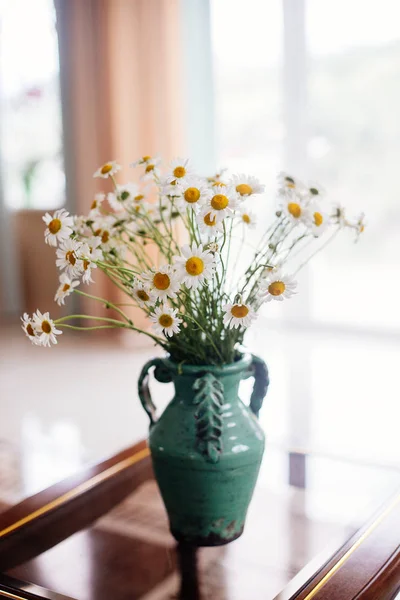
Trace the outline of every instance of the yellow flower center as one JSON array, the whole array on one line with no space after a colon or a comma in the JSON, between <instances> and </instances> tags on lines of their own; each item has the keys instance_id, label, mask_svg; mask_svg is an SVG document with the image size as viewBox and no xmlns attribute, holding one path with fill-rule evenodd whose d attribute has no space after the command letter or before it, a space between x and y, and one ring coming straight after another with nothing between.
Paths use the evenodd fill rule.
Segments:
<instances>
[{"instance_id":1,"label":"yellow flower center","mask_svg":"<svg viewBox=\"0 0 400 600\"><path fill-rule=\"evenodd\" d=\"M145 171L147 173L148 173L154 170L154 165L152 164L148 165L147 164Z\"/></svg>"},{"instance_id":2,"label":"yellow flower center","mask_svg":"<svg viewBox=\"0 0 400 600\"><path fill-rule=\"evenodd\" d=\"M251 186L247 184L240 184L236 186L236 190L239 194L243 196L252 194L253 190Z\"/></svg>"},{"instance_id":3,"label":"yellow flower center","mask_svg":"<svg viewBox=\"0 0 400 600\"><path fill-rule=\"evenodd\" d=\"M362 233L364 232L365 226L362 224L360 224L359 227L359 232Z\"/></svg>"},{"instance_id":4,"label":"yellow flower center","mask_svg":"<svg viewBox=\"0 0 400 600\"><path fill-rule=\"evenodd\" d=\"M286 287L284 283L280 281L274 281L269 285L268 289L269 293L273 296L278 296L284 293Z\"/></svg>"},{"instance_id":5,"label":"yellow flower center","mask_svg":"<svg viewBox=\"0 0 400 600\"><path fill-rule=\"evenodd\" d=\"M185 176L186 175L186 171L185 167L181 166L179 166L175 168L173 172L174 177L179 178L181 178Z\"/></svg>"},{"instance_id":6,"label":"yellow flower center","mask_svg":"<svg viewBox=\"0 0 400 600\"><path fill-rule=\"evenodd\" d=\"M165 290L169 288L170 284L170 278L167 274L158 272L154 275L153 280L153 284L156 289L161 290Z\"/></svg>"},{"instance_id":7,"label":"yellow flower center","mask_svg":"<svg viewBox=\"0 0 400 600\"><path fill-rule=\"evenodd\" d=\"M158 320L158 321L160 325L164 328L166 328L170 327L173 323L173 319L170 315L166 314L161 314Z\"/></svg>"},{"instance_id":8,"label":"yellow flower center","mask_svg":"<svg viewBox=\"0 0 400 600\"><path fill-rule=\"evenodd\" d=\"M64 293L68 291L69 290L71 286L68 284L64 284L63 289L62 287L62 292L64 292Z\"/></svg>"},{"instance_id":9,"label":"yellow flower center","mask_svg":"<svg viewBox=\"0 0 400 600\"><path fill-rule=\"evenodd\" d=\"M35 335L35 333L31 324L29 323L26 327L26 331L30 337L31 336L34 337Z\"/></svg>"},{"instance_id":10,"label":"yellow flower center","mask_svg":"<svg viewBox=\"0 0 400 600\"><path fill-rule=\"evenodd\" d=\"M242 217L243 222L247 224L250 224L251 223L251 219L249 215L247 214L243 214Z\"/></svg>"},{"instance_id":11,"label":"yellow flower center","mask_svg":"<svg viewBox=\"0 0 400 600\"><path fill-rule=\"evenodd\" d=\"M320 212L315 212L313 216L314 218L314 223L318 228L323 222L323 217Z\"/></svg>"},{"instance_id":12,"label":"yellow flower center","mask_svg":"<svg viewBox=\"0 0 400 600\"><path fill-rule=\"evenodd\" d=\"M90 208L92 210L96 208L97 206L97 200L93 200L93 201Z\"/></svg>"},{"instance_id":13,"label":"yellow flower center","mask_svg":"<svg viewBox=\"0 0 400 600\"><path fill-rule=\"evenodd\" d=\"M288 212L295 218L300 218L302 211L301 207L298 203L294 203L292 202L288 204L287 209L288 207Z\"/></svg>"},{"instance_id":14,"label":"yellow flower center","mask_svg":"<svg viewBox=\"0 0 400 600\"><path fill-rule=\"evenodd\" d=\"M296 187L294 182L289 182L288 184L287 182L287 187L291 189L294 189Z\"/></svg>"},{"instance_id":15,"label":"yellow flower center","mask_svg":"<svg viewBox=\"0 0 400 600\"><path fill-rule=\"evenodd\" d=\"M138 290L136 293L137 297L142 301L146 302L149 301L150 297L144 290Z\"/></svg>"},{"instance_id":16,"label":"yellow flower center","mask_svg":"<svg viewBox=\"0 0 400 600\"><path fill-rule=\"evenodd\" d=\"M151 159L151 156L143 156L142 159L143 162L146 162Z\"/></svg>"},{"instance_id":17,"label":"yellow flower center","mask_svg":"<svg viewBox=\"0 0 400 600\"><path fill-rule=\"evenodd\" d=\"M139 203L142 199L143 201L144 196L140 194L134 197L134 202Z\"/></svg>"},{"instance_id":18,"label":"yellow flower center","mask_svg":"<svg viewBox=\"0 0 400 600\"><path fill-rule=\"evenodd\" d=\"M57 232L61 230L62 224L60 219L55 218L49 223L48 227L51 234L54 234L59 233Z\"/></svg>"},{"instance_id":19,"label":"yellow flower center","mask_svg":"<svg viewBox=\"0 0 400 600\"><path fill-rule=\"evenodd\" d=\"M204 270L204 263L202 259L198 257L190 257L186 262L186 272L193 276L197 276L201 274Z\"/></svg>"},{"instance_id":20,"label":"yellow flower center","mask_svg":"<svg viewBox=\"0 0 400 600\"><path fill-rule=\"evenodd\" d=\"M215 187L226 187L226 184L220 181L216 181L214 182L213 182L212 186Z\"/></svg>"},{"instance_id":21,"label":"yellow flower center","mask_svg":"<svg viewBox=\"0 0 400 600\"><path fill-rule=\"evenodd\" d=\"M249 312L248 306L235 304L231 309L231 313L233 317L238 318L243 318L247 316Z\"/></svg>"},{"instance_id":22,"label":"yellow flower center","mask_svg":"<svg viewBox=\"0 0 400 600\"><path fill-rule=\"evenodd\" d=\"M101 174L106 175L104 174L108 174L111 171L113 167L112 164L108 163L106 164L104 164L101 169Z\"/></svg>"},{"instance_id":23,"label":"yellow flower center","mask_svg":"<svg viewBox=\"0 0 400 600\"><path fill-rule=\"evenodd\" d=\"M101 242L104 244L108 242L110 237L109 231L105 230L106 231L103 231L101 238Z\"/></svg>"},{"instance_id":24,"label":"yellow flower center","mask_svg":"<svg viewBox=\"0 0 400 600\"><path fill-rule=\"evenodd\" d=\"M224 195L220 194L214 195L211 201L211 206L216 210L222 210L226 208L228 206L229 202L228 198Z\"/></svg>"},{"instance_id":25,"label":"yellow flower center","mask_svg":"<svg viewBox=\"0 0 400 600\"><path fill-rule=\"evenodd\" d=\"M184 199L189 203L196 203L200 198L200 193L199 189L194 187L189 187L184 193Z\"/></svg>"},{"instance_id":26,"label":"yellow flower center","mask_svg":"<svg viewBox=\"0 0 400 600\"><path fill-rule=\"evenodd\" d=\"M85 271L89 268L90 262L90 261L86 259L84 260L83 261L83 267Z\"/></svg>"},{"instance_id":27,"label":"yellow flower center","mask_svg":"<svg viewBox=\"0 0 400 600\"><path fill-rule=\"evenodd\" d=\"M214 227L216 223L216 217L214 216L215 217L211 219L211 213L207 213L204 217L203 220L205 224L206 225L210 227Z\"/></svg>"},{"instance_id":28,"label":"yellow flower center","mask_svg":"<svg viewBox=\"0 0 400 600\"><path fill-rule=\"evenodd\" d=\"M73 251L68 251L65 256L66 259L73 267L76 263L76 259L75 255Z\"/></svg>"},{"instance_id":29,"label":"yellow flower center","mask_svg":"<svg viewBox=\"0 0 400 600\"><path fill-rule=\"evenodd\" d=\"M47 334L51 333L51 326L49 322L45 320L44 320L41 325L42 331Z\"/></svg>"}]
</instances>

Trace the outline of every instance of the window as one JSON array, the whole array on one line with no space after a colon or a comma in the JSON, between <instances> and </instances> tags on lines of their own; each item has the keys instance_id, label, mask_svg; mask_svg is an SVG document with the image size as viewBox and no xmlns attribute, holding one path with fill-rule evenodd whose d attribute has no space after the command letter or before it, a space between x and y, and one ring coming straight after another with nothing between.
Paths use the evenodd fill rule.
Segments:
<instances>
[{"instance_id":1,"label":"window","mask_svg":"<svg viewBox=\"0 0 400 600\"><path fill-rule=\"evenodd\" d=\"M218 165L228 165L233 172L250 172L268 185L265 204L257 207L260 224L273 211L275 175L281 170L294 171L293 175L321 182L327 190L329 199L347 206L350 214L363 210L367 215L367 230L358 245L345 235L316 258L300 279L300 294L284 306L268 308L252 335L255 346L268 353L271 372L277 373L286 388L273 391L274 406L267 406L264 418L270 441L347 455L358 459L391 462L400 458L394 425L400 416L395 399L395 364L400 336L400 313L397 308L400 285L398 242L400 235L400 211L396 175L400 161L400 121L397 114L400 101L400 7L396 0L371 1L351 0L324 2L317 0L211 0L212 18ZM375 371L372 385L367 373Z\"/></svg>"},{"instance_id":2,"label":"window","mask_svg":"<svg viewBox=\"0 0 400 600\"><path fill-rule=\"evenodd\" d=\"M59 83L59 65L54 6L51 0L15 0L1 4L0 13L1 32L0 47L1 64L0 69L0 139L2 180L5 203L10 209L35 208L56 208L64 204L64 179L62 153L61 113Z\"/></svg>"}]
</instances>

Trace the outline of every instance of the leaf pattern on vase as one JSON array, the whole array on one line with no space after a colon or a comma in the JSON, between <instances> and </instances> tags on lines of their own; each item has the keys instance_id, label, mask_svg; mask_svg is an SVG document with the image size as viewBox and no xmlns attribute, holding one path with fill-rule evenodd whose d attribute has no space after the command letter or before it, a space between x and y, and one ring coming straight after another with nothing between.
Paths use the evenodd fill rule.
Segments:
<instances>
[{"instance_id":1,"label":"leaf pattern on vase","mask_svg":"<svg viewBox=\"0 0 400 600\"><path fill-rule=\"evenodd\" d=\"M210 462L217 463L222 452L222 442L221 438L222 432L222 409L224 398L223 394L224 390L222 383L211 373L207 373L194 382L193 389L196 393L193 399L193 403L198 406L195 416L196 420L196 433L198 449L205 457Z\"/></svg>"}]
</instances>

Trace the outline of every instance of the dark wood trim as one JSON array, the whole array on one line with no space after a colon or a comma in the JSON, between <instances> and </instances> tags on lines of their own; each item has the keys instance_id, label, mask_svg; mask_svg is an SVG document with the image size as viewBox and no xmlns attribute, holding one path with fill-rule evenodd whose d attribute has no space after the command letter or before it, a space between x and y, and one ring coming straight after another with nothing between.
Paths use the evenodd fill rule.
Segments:
<instances>
[{"instance_id":1,"label":"dark wood trim","mask_svg":"<svg viewBox=\"0 0 400 600\"><path fill-rule=\"evenodd\" d=\"M25 500L0 514L0 571L6 571L42 553L78 531L88 526L120 502L146 480L153 478L150 456L146 442L142 441L134 446L123 451L97 465L85 469L78 474L68 478Z\"/></svg>"},{"instance_id":2,"label":"dark wood trim","mask_svg":"<svg viewBox=\"0 0 400 600\"><path fill-rule=\"evenodd\" d=\"M299 579L306 580L305 574L310 576L309 565L294 579L298 581L299 588L296 593L291 584L280 594L275 598L278 600L391 600L400 587L400 493L377 512L375 516L342 546L325 564L322 568L313 575L301 586Z\"/></svg>"},{"instance_id":3,"label":"dark wood trim","mask_svg":"<svg viewBox=\"0 0 400 600\"><path fill-rule=\"evenodd\" d=\"M24 582L8 576L0 574L0 599L17 600L75 600L71 598L54 592L37 585Z\"/></svg>"}]
</instances>

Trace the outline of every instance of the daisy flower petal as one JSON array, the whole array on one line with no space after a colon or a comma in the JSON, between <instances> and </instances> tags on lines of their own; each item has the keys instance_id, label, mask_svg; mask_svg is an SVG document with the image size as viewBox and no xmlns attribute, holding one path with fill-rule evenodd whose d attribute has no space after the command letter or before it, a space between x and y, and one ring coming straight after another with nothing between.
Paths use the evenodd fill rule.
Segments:
<instances>
[{"instance_id":1,"label":"daisy flower petal","mask_svg":"<svg viewBox=\"0 0 400 600\"><path fill-rule=\"evenodd\" d=\"M261 184L258 179L254 177L242 174L240 175L234 175L230 183L241 197L248 197L256 194L260 194L264 192L265 186Z\"/></svg>"},{"instance_id":2,"label":"daisy flower petal","mask_svg":"<svg viewBox=\"0 0 400 600\"><path fill-rule=\"evenodd\" d=\"M21 317L22 324L22 328L26 335L31 341L33 344L38 345L38 337L35 330L32 318L26 313L24 313L23 317Z\"/></svg>"},{"instance_id":3,"label":"daisy flower petal","mask_svg":"<svg viewBox=\"0 0 400 600\"><path fill-rule=\"evenodd\" d=\"M121 170L121 166L115 161L110 161L105 163L98 168L93 175L93 177L98 178L96 177L105 178L109 178L110 176L114 176L117 172Z\"/></svg>"},{"instance_id":4,"label":"daisy flower petal","mask_svg":"<svg viewBox=\"0 0 400 600\"><path fill-rule=\"evenodd\" d=\"M73 289L79 285L79 280L74 280L69 277L66 273L62 273L60 277L60 284L58 288L54 299L59 306L64 305L66 297L70 295L73 291Z\"/></svg>"},{"instance_id":5,"label":"daisy flower petal","mask_svg":"<svg viewBox=\"0 0 400 600\"><path fill-rule=\"evenodd\" d=\"M204 250L202 244L199 245L193 244L192 247L186 246L182 247L181 252L181 256L175 256L174 260L176 268L176 275L180 282L185 284L188 289L195 289L213 277L216 268L215 255L208 250Z\"/></svg>"},{"instance_id":6,"label":"daisy flower petal","mask_svg":"<svg viewBox=\"0 0 400 600\"><path fill-rule=\"evenodd\" d=\"M179 289L180 285L175 274L170 265L165 265L159 268L154 268L149 271L142 273L142 277L149 286L154 295L155 298L163 301L168 298L176 298L176 293Z\"/></svg>"},{"instance_id":7,"label":"daisy flower petal","mask_svg":"<svg viewBox=\"0 0 400 600\"><path fill-rule=\"evenodd\" d=\"M59 209L52 215L46 213L42 218L47 226L44 234L46 243L52 246L57 246L57 243L62 241L68 239L73 232L74 222L74 218L64 209Z\"/></svg>"},{"instance_id":8,"label":"daisy flower petal","mask_svg":"<svg viewBox=\"0 0 400 600\"><path fill-rule=\"evenodd\" d=\"M169 337L177 333L179 333L180 329L179 325L183 320L177 317L177 310L167 306L168 305L164 305L156 308L150 318L153 323L153 327L154 331L158 334L163 334Z\"/></svg>"},{"instance_id":9,"label":"daisy flower petal","mask_svg":"<svg viewBox=\"0 0 400 600\"><path fill-rule=\"evenodd\" d=\"M259 287L259 296L262 301L268 302L272 300L282 301L285 299L289 298L296 293L297 281L294 280L292 276L284 275L278 270L271 270L264 281L262 281Z\"/></svg>"},{"instance_id":10,"label":"daisy flower petal","mask_svg":"<svg viewBox=\"0 0 400 600\"><path fill-rule=\"evenodd\" d=\"M256 319L258 315L252 308L250 305L243 303L229 303L222 307L225 313L224 318L224 324L230 328L237 328L241 327L246 328L250 326Z\"/></svg>"},{"instance_id":11,"label":"daisy flower petal","mask_svg":"<svg viewBox=\"0 0 400 600\"><path fill-rule=\"evenodd\" d=\"M53 320L49 317L49 312L42 314L38 309L33 315L33 325L37 339L36 344L50 347L52 343L57 345L57 340L56 336L62 334L62 331L57 329L55 325Z\"/></svg>"}]
</instances>

